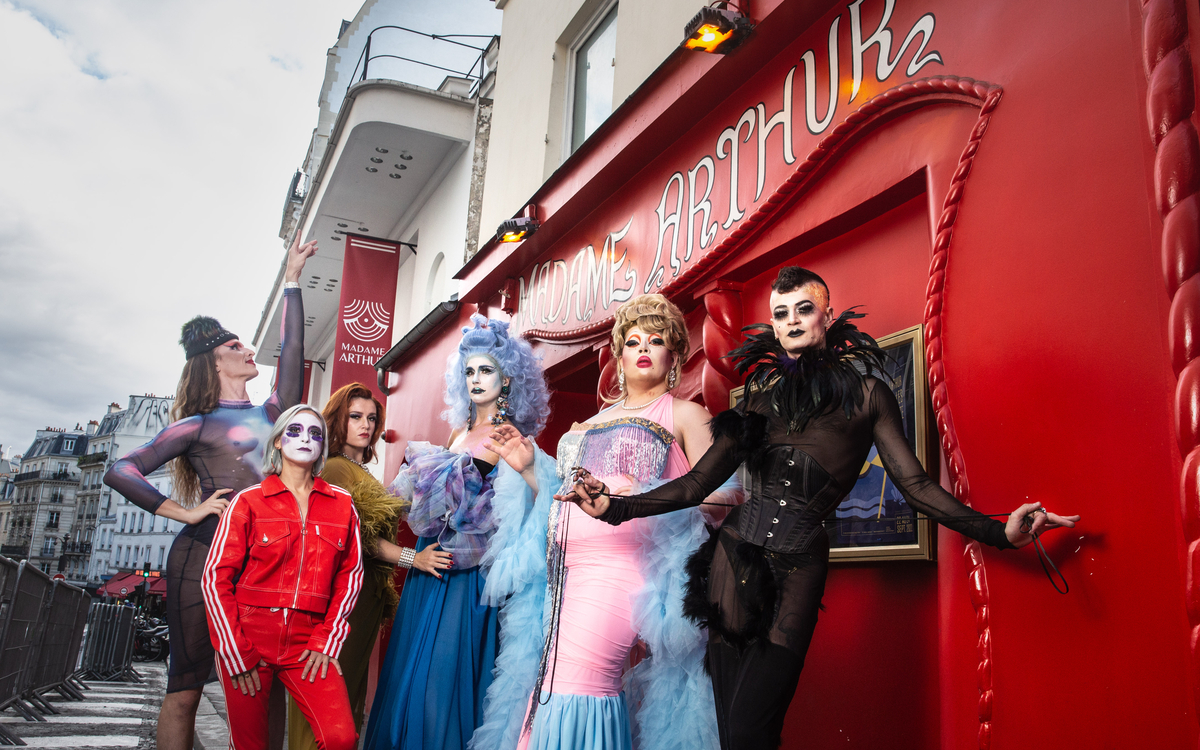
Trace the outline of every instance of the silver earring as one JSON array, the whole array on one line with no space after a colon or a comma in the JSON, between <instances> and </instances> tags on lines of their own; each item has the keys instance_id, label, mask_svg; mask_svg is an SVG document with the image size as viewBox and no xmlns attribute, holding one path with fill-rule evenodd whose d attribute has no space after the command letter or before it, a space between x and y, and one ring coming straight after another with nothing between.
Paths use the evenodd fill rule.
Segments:
<instances>
[{"instance_id":1,"label":"silver earring","mask_svg":"<svg viewBox=\"0 0 1200 750\"><path fill-rule=\"evenodd\" d=\"M617 377L619 388L623 391L625 388L625 376L623 370L619 368L618 371L618 377Z\"/></svg>"},{"instance_id":2,"label":"silver earring","mask_svg":"<svg viewBox=\"0 0 1200 750\"><path fill-rule=\"evenodd\" d=\"M676 384L677 378L676 372L673 368L668 374L667 380L668 390L670 390L674 388Z\"/></svg>"}]
</instances>

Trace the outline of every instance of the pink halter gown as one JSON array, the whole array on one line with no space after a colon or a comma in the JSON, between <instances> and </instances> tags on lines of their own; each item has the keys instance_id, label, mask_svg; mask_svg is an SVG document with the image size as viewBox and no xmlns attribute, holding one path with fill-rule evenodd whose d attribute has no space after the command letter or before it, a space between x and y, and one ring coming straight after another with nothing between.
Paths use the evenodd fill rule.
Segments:
<instances>
[{"instance_id":1,"label":"pink halter gown","mask_svg":"<svg viewBox=\"0 0 1200 750\"><path fill-rule=\"evenodd\" d=\"M640 519L616 527L592 518L573 504L562 504L558 517L557 538L562 544L565 536L565 563L568 570L564 584L556 650L552 650L542 692L562 696L588 696L621 699L623 668L639 636L632 623L632 598L644 585L640 569L642 550ZM586 453L593 455L601 449L600 466L584 457L585 466L615 493L628 494L632 476L635 491L647 481L672 479L688 472L691 466L673 436L673 397L666 395L635 416L590 424L583 437L591 442ZM585 699L559 716L546 716L554 710L551 706L540 706L531 732L523 732L517 749L537 748L592 746L583 735L608 734L616 726L598 730L599 725L624 722L623 734L629 736L624 704L619 706L619 716L595 716L594 712L613 713L613 707ZM563 471L569 444L579 445L581 431L575 430L564 435L559 447L559 473ZM603 413L606 418L619 415L611 410ZM662 448L666 448L665 462L661 458Z\"/></svg>"}]
</instances>

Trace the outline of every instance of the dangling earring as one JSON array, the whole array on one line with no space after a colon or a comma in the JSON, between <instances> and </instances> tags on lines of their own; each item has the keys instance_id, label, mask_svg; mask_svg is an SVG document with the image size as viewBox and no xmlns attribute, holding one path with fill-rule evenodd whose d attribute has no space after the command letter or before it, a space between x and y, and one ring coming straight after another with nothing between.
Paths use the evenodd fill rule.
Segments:
<instances>
[{"instance_id":1,"label":"dangling earring","mask_svg":"<svg viewBox=\"0 0 1200 750\"><path fill-rule=\"evenodd\" d=\"M507 384L503 384L500 390L500 394L496 402L497 412L491 416L490 420L493 425L498 425L503 423L508 419L509 411L509 402L510 386Z\"/></svg>"},{"instance_id":2,"label":"dangling earring","mask_svg":"<svg viewBox=\"0 0 1200 750\"><path fill-rule=\"evenodd\" d=\"M673 367L669 372L667 378L667 382L668 390L671 390L675 387L677 380L676 370Z\"/></svg>"},{"instance_id":3,"label":"dangling earring","mask_svg":"<svg viewBox=\"0 0 1200 750\"><path fill-rule=\"evenodd\" d=\"M622 368L618 365L618 375L617 377L619 388L623 393L625 390L625 376Z\"/></svg>"}]
</instances>

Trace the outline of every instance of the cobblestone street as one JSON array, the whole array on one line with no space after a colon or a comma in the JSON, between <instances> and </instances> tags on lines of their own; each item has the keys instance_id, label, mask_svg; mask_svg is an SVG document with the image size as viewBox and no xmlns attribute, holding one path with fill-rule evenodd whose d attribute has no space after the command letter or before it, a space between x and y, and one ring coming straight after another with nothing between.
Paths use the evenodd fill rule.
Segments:
<instances>
[{"instance_id":1,"label":"cobblestone street","mask_svg":"<svg viewBox=\"0 0 1200 750\"><path fill-rule=\"evenodd\" d=\"M45 722L29 722L10 709L0 712L0 723L32 748L69 748L76 750L91 748L136 748L140 750L152 750L156 747L155 736L157 717L165 690L166 670L163 661L134 665L143 679L142 683L86 681L85 701L68 700L54 693L45 696L59 713L47 716ZM196 750L223 750L228 744L224 701L218 683L207 686L198 712L196 728Z\"/></svg>"}]
</instances>

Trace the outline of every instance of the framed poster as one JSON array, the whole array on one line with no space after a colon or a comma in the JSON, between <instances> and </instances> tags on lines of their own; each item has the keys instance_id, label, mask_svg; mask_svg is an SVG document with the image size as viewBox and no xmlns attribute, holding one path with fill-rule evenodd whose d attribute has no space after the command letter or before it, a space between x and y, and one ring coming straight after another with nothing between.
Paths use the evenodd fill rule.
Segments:
<instances>
[{"instance_id":1,"label":"framed poster","mask_svg":"<svg viewBox=\"0 0 1200 750\"><path fill-rule=\"evenodd\" d=\"M860 561L910 559L933 559L931 522L912 509L884 470L876 449L872 446L854 487L825 522L831 545L830 561ZM922 326L915 326L879 339L878 343L888 354L884 373L876 375L891 386L901 410L906 436L920 463L928 471L927 433L929 422L924 361ZM744 388L740 387L731 392L731 407L741 400Z\"/></svg>"}]
</instances>

